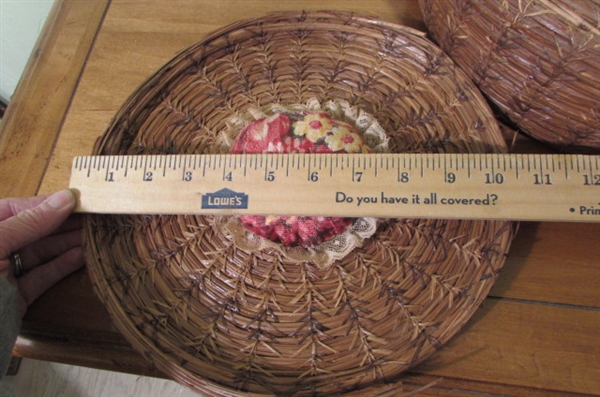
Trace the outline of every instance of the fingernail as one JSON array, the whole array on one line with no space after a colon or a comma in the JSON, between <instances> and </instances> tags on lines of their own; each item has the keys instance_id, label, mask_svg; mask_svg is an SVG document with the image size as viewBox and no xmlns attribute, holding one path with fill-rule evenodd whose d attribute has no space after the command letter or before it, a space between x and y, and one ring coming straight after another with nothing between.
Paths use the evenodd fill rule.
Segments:
<instances>
[{"instance_id":1,"label":"fingernail","mask_svg":"<svg viewBox=\"0 0 600 397\"><path fill-rule=\"evenodd\" d=\"M70 190L66 189L53 194L45 201L52 209L56 210L60 210L68 206L72 206L74 204L75 200L73 193Z\"/></svg>"}]
</instances>

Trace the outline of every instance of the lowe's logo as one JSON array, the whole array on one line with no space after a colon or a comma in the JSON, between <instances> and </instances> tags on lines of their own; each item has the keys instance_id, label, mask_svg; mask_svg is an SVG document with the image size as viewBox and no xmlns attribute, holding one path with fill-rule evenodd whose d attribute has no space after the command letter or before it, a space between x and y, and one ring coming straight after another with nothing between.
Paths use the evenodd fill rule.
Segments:
<instances>
[{"instance_id":1,"label":"lowe's logo","mask_svg":"<svg viewBox=\"0 0 600 397\"><path fill-rule=\"evenodd\" d=\"M244 193L239 193L227 188L224 188L213 193L208 193L203 195L202 198L201 209L248 209L248 195Z\"/></svg>"}]
</instances>

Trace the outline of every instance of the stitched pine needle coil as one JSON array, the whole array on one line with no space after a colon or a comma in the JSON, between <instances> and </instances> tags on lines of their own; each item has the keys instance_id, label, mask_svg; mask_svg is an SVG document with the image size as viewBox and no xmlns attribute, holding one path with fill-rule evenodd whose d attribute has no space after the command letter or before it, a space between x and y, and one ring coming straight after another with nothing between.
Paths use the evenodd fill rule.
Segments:
<instances>
[{"instance_id":1,"label":"stitched pine needle coil","mask_svg":"<svg viewBox=\"0 0 600 397\"><path fill-rule=\"evenodd\" d=\"M600 2L596 0L575 1L563 0L470 0L450 1L420 0L425 22L433 38L472 79L485 94L525 133L563 151L597 153L600 149Z\"/></svg>"},{"instance_id":2,"label":"stitched pine needle coil","mask_svg":"<svg viewBox=\"0 0 600 397\"><path fill-rule=\"evenodd\" d=\"M210 216L123 216L91 215L86 219L84 248L92 283L120 331L133 346L166 375L199 392L214 396L337 395L359 390L374 396L389 389L389 383L401 385L400 373L429 357L461 329L488 293L504 263L513 233L511 222L493 221L382 219L375 233L346 256L324 268L307 261L293 261L274 249L246 250L235 245ZM232 119L242 119L252 109L312 102L344 101L374 117L389 137L390 152L500 152L506 148L493 115L474 85L449 57L417 31L373 18L342 12L288 12L240 22L221 29L181 52L148 80L125 102L94 148L94 154L222 153L228 150L223 140Z\"/></svg>"}]
</instances>

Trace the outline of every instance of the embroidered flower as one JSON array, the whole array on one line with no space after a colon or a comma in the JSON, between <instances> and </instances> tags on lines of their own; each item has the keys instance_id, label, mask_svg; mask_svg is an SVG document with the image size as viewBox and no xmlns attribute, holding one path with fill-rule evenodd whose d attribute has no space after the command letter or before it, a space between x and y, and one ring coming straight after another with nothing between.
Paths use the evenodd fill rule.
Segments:
<instances>
[{"instance_id":1,"label":"embroidered flower","mask_svg":"<svg viewBox=\"0 0 600 397\"><path fill-rule=\"evenodd\" d=\"M244 128L236 139L231 149L231 153L327 153L342 152L353 153L358 152L369 153L370 149L364 143L361 137L351 125L335 120L326 112L306 111L292 114L278 113L270 117L256 120ZM263 216L240 216L239 219L246 228L255 234L286 246L294 246L311 247L322 243L345 231L354 222L354 218L327 217Z\"/></svg>"}]
</instances>

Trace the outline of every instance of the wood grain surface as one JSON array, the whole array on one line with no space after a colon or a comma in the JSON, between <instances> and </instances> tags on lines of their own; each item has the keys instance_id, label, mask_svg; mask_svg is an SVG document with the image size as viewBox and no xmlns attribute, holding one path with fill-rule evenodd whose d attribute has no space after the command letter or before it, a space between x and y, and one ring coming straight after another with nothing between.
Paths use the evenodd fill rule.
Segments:
<instances>
[{"instance_id":1,"label":"wood grain surface","mask_svg":"<svg viewBox=\"0 0 600 397\"><path fill-rule=\"evenodd\" d=\"M0 182L3 197L35 195L38 189L60 130L74 90L79 80L83 67L107 6L109 0L99 0L90 2L72 1L60 1L55 3L48 17L44 28L34 48L25 70L12 98L0 126L0 161L2 168L0 175Z\"/></svg>"},{"instance_id":2,"label":"wood grain surface","mask_svg":"<svg viewBox=\"0 0 600 397\"><path fill-rule=\"evenodd\" d=\"M504 269L489 297L464 329L428 361L413 369L403 380L403 390L390 391L392 396L426 387L421 396L503 395L510 396L557 396L600 395L600 224L523 222L520 227ZM108 5L103 2L60 2L59 7L83 7L89 12L87 22L78 18L76 24L87 24L78 34L73 33L68 43L54 44L53 53L72 46L72 40L80 40L78 52L86 62L80 65L36 67L28 78L32 81L47 81L55 76L78 75L62 106L42 105L35 95L38 85L21 83L20 103L10 105L11 119L23 121L3 125L0 157L2 164L2 196L53 192L68 185L71 161L74 156L91 154L94 143L127 97L147 78L177 53L212 31L240 19L262 16L269 11L328 8L379 15L382 20L425 29L417 2L413 0L305 1L212 0L184 1L113 0ZM45 294L28 312L15 353L22 356L148 375L163 376L129 346L113 327L103 306L93 294L85 270L71 276ZM45 118L60 119L53 131L61 133L52 149L54 139L40 138L38 123ZM67 28L67 20L51 25L49 35ZM527 140L523 147L533 151L551 151ZM32 146L51 149L50 162ZM31 168L25 182L19 171ZM39 47L42 54L50 43ZM108 6L104 18L102 6ZM32 105L37 116L32 118Z\"/></svg>"}]
</instances>

